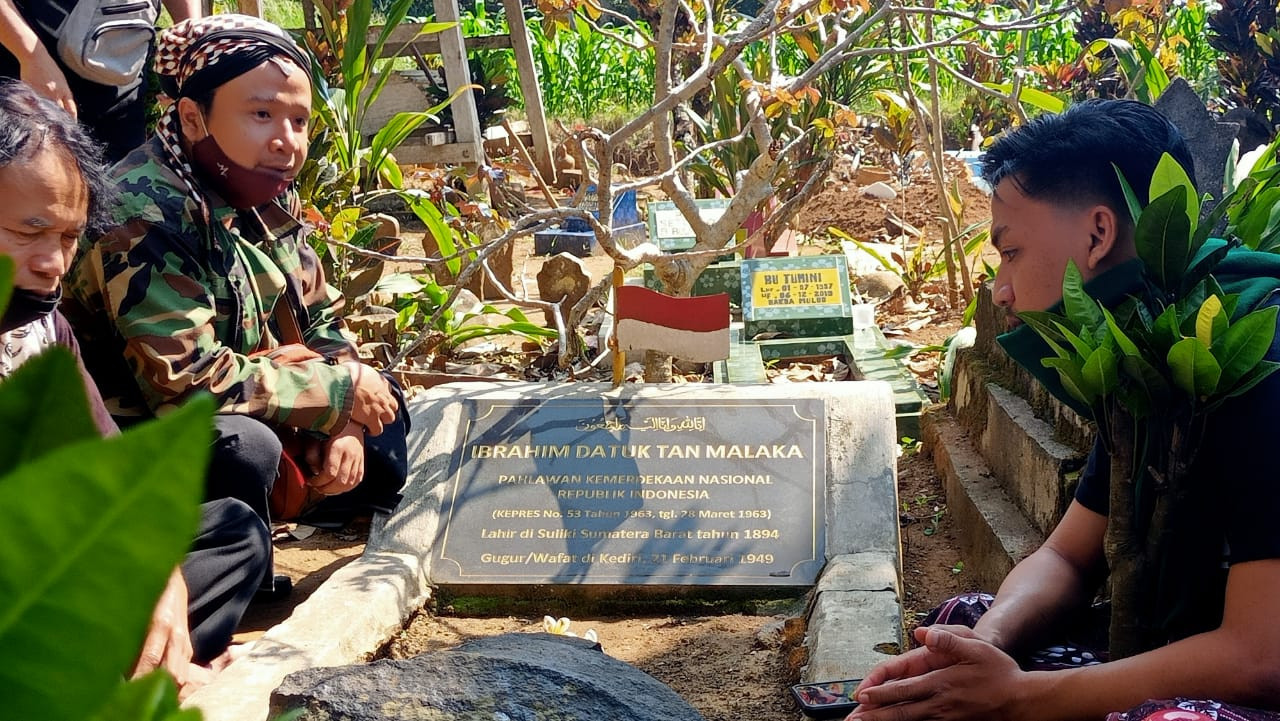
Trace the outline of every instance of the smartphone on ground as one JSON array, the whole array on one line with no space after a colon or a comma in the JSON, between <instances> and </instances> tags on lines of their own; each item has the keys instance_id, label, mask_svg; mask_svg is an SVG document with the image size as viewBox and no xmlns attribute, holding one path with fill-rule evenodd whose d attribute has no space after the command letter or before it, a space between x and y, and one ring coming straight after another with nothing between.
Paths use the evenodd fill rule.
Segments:
<instances>
[{"instance_id":1,"label":"smartphone on ground","mask_svg":"<svg viewBox=\"0 0 1280 721\"><path fill-rule=\"evenodd\" d=\"M805 715L815 719L828 719L844 717L859 705L853 698L853 693L861 682L861 678L848 680L832 681L793 685L790 690Z\"/></svg>"}]
</instances>

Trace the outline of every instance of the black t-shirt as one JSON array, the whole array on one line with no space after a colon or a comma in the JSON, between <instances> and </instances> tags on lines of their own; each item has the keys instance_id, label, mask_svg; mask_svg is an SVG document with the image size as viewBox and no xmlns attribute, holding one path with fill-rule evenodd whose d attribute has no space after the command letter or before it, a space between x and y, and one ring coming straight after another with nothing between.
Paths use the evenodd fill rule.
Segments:
<instances>
[{"instance_id":1,"label":"black t-shirt","mask_svg":"<svg viewBox=\"0 0 1280 721\"><path fill-rule=\"evenodd\" d=\"M1243 395L1229 400L1208 420L1205 435L1192 466L1193 472L1207 481L1193 512L1204 519L1205 532L1222 533L1227 562L1231 564L1280 557L1280 461L1276 449L1280 444L1280 370ZM1107 516L1109 504L1109 457L1099 439L1091 451L1075 495L1080 505ZM1280 333L1279 329L1264 359L1280 362ZM1273 297L1259 307L1280 306L1280 297Z\"/></svg>"}]
</instances>

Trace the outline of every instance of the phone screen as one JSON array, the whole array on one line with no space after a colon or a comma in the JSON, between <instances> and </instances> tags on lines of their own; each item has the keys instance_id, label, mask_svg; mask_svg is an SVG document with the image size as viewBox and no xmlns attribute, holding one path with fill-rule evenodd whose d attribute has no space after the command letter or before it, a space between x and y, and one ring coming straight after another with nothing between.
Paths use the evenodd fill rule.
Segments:
<instances>
[{"instance_id":1,"label":"phone screen","mask_svg":"<svg viewBox=\"0 0 1280 721\"><path fill-rule=\"evenodd\" d=\"M792 691L802 708L807 712L822 712L837 715L848 712L858 705L853 699L853 694L862 679L847 680L794 685Z\"/></svg>"}]
</instances>

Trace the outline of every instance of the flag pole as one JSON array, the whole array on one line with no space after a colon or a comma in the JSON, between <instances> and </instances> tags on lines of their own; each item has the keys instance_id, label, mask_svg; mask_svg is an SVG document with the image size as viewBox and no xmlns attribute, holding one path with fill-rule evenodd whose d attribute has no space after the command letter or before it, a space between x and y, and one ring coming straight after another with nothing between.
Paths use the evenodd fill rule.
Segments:
<instances>
[{"instance_id":1,"label":"flag pole","mask_svg":"<svg viewBox=\"0 0 1280 721\"><path fill-rule=\"evenodd\" d=\"M612 273L612 278L614 305L614 326L613 333L609 341L613 351L612 379L614 388L620 387L624 381L625 354L620 348L617 340L618 316L618 290L624 284L624 274L622 268L615 263Z\"/></svg>"}]
</instances>

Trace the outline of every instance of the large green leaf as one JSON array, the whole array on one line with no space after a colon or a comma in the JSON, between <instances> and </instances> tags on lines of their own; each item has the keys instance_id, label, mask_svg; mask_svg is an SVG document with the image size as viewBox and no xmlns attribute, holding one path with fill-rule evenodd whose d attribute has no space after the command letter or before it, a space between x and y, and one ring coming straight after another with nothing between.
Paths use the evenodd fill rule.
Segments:
<instances>
[{"instance_id":1,"label":"large green leaf","mask_svg":"<svg viewBox=\"0 0 1280 721\"><path fill-rule=\"evenodd\" d=\"M1165 351L1183 338L1179 325L1179 317L1176 305L1169 305L1154 321L1150 338L1155 351Z\"/></svg>"},{"instance_id":2,"label":"large green leaf","mask_svg":"<svg viewBox=\"0 0 1280 721\"><path fill-rule=\"evenodd\" d=\"M1221 376L1221 368L1209 350L1195 338L1185 338L1171 347L1166 358L1170 368L1175 385L1182 390L1198 400L1210 395L1216 390Z\"/></svg>"},{"instance_id":3,"label":"large green leaf","mask_svg":"<svg viewBox=\"0 0 1280 721\"><path fill-rule=\"evenodd\" d=\"M1135 230L1135 241L1138 254L1154 277L1158 286L1166 292L1177 290L1190 256L1191 226L1186 214L1186 187L1176 186L1168 192L1152 200L1143 212Z\"/></svg>"},{"instance_id":4,"label":"large green leaf","mask_svg":"<svg viewBox=\"0 0 1280 721\"><path fill-rule=\"evenodd\" d=\"M1150 183L1149 198L1157 198L1179 186L1184 189L1187 216L1190 227L1195 229L1199 216L1199 200L1194 185L1183 167L1167 153L1163 153L1153 173Z\"/></svg>"},{"instance_id":5,"label":"large green leaf","mask_svg":"<svg viewBox=\"0 0 1280 721\"><path fill-rule=\"evenodd\" d=\"M1083 379L1089 390L1103 396L1109 395L1114 392L1118 383L1118 364L1116 356L1109 348L1101 347L1094 350L1085 363L1082 370Z\"/></svg>"},{"instance_id":6,"label":"large green leaf","mask_svg":"<svg viewBox=\"0 0 1280 721\"><path fill-rule=\"evenodd\" d=\"M1064 273L1062 302L1065 313L1075 326L1080 327L1082 336L1090 335L1091 331L1103 324L1103 317L1097 302L1085 292L1083 278L1074 260L1069 259Z\"/></svg>"},{"instance_id":7,"label":"large green leaf","mask_svg":"<svg viewBox=\"0 0 1280 721\"><path fill-rule=\"evenodd\" d=\"M1271 306L1245 316L1230 326L1210 348L1222 369L1221 388L1230 389L1265 356L1273 341L1276 327L1277 314L1280 308Z\"/></svg>"},{"instance_id":8,"label":"large green leaf","mask_svg":"<svg viewBox=\"0 0 1280 721\"><path fill-rule=\"evenodd\" d=\"M98 713L92 721L201 721L202 715L198 709L179 709L176 684L166 672L158 670L145 676L119 686L106 705Z\"/></svg>"},{"instance_id":9,"label":"large green leaf","mask_svg":"<svg viewBox=\"0 0 1280 721\"><path fill-rule=\"evenodd\" d=\"M1051 113L1061 113L1065 107L1065 101L1038 89L1029 87L1020 87L1018 99L1022 102L1043 111ZM1012 92L1013 88L1011 83L998 83L984 82L984 86L1007 94Z\"/></svg>"},{"instance_id":10,"label":"large green leaf","mask_svg":"<svg viewBox=\"0 0 1280 721\"><path fill-rule=\"evenodd\" d=\"M1090 393L1080 366L1075 360L1060 358L1045 358L1040 362L1046 367L1056 369L1064 389L1074 398L1087 406L1092 407L1096 398L1096 393Z\"/></svg>"},{"instance_id":11,"label":"large green leaf","mask_svg":"<svg viewBox=\"0 0 1280 721\"><path fill-rule=\"evenodd\" d=\"M1136 224L1140 219L1142 212L1142 204L1132 187L1121 171L1119 167L1113 163L1112 166L1122 189L1130 215L1131 220Z\"/></svg>"},{"instance_id":12,"label":"large green leaf","mask_svg":"<svg viewBox=\"0 0 1280 721\"><path fill-rule=\"evenodd\" d=\"M1280 368L1280 363L1269 361L1261 361L1240 380L1236 387L1230 390L1222 396L1221 400L1242 395L1264 380Z\"/></svg>"},{"instance_id":13,"label":"large green leaf","mask_svg":"<svg viewBox=\"0 0 1280 721\"><path fill-rule=\"evenodd\" d=\"M0 476L22 464L38 458L55 449L77 441L98 437L99 433L89 412L86 390L74 357L66 349L54 348L39 357L20 366L3 385L4 390L0 395L0 428L7 429L0 437Z\"/></svg>"},{"instance_id":14,"label":"large green leaf","mask_svg":"<svg viewBox=\"0 0 1280 721\"><path fill-rule=\"evenodd\" d=\"M212 400L201 397L163 419L139 426L117 437L82 441L54 450L0 478L0 505L6 516L0 527L0 693L7 718L83 721L97 711L135 658L155 601L195 533L210 447ZM0 386L1 396L41 375L14 376ZM78 373L65 373L54 380L67 386L79 381ZM60 363L59 356L46 353L28 364Z\"/></svg>"},{"instance_id":15,"label":"large green leaf","mask_svg":"<svg viewBox=\"0 0 1280 721\"><path fill-rule=\"evenodd\" d=\"M1140 352L1137 346L1119 326L1111 312L1104 307L1101 308L1106 322L1106 326L1120 351L1125 356L1140 356Z\"/></svg>"}]
</instances>

